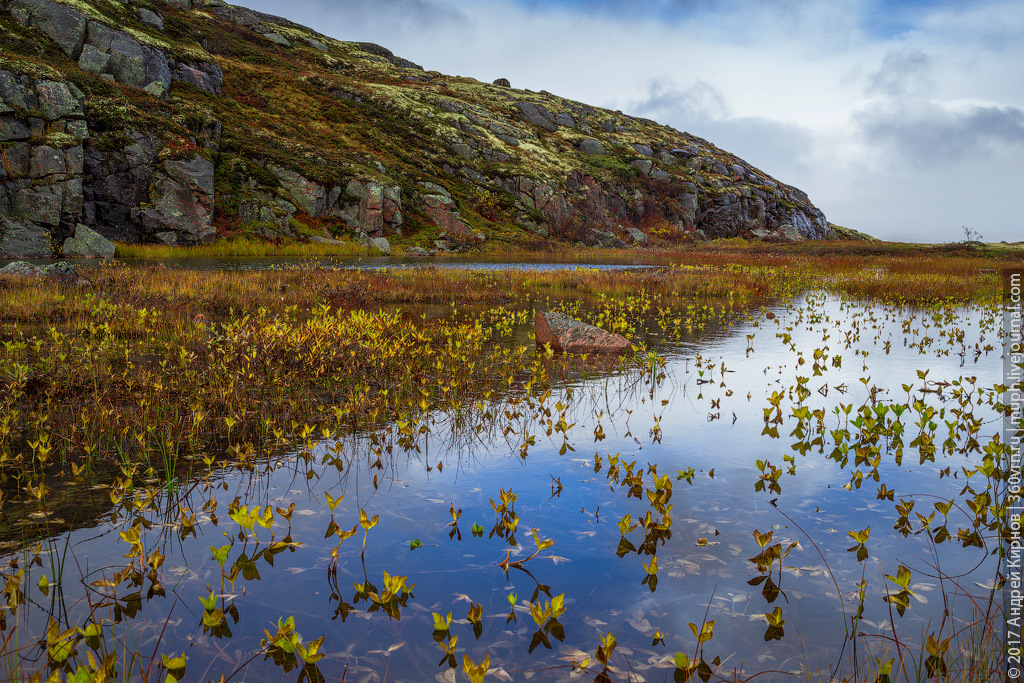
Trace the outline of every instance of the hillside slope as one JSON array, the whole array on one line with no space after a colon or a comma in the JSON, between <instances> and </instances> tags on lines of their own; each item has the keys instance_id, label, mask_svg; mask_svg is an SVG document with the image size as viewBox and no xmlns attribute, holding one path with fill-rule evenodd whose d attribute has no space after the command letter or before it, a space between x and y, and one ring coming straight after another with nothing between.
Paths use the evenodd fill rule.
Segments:
<instances>
[{"instance_id":1,"label":"hillside slope","mask_svg":"<svg viewBox=\"0 0 1024 683\"><path fill-rule=\"evenodd\" d=\"M652 238L668 240L745 236L786 239L829 238L829 223L802 191L782 183L706 141L659 124L550 95L428 71L374 44L337 41L292 22L214 0L62 0L0 0L0 256L48 256L58 252L81 223L116 241L194 243L246 232L269 238L347 237L362 233L426 245L442 235L455 245L490 239L517 242L547 238L610 246Z\"/></svg>"}]
</instances>

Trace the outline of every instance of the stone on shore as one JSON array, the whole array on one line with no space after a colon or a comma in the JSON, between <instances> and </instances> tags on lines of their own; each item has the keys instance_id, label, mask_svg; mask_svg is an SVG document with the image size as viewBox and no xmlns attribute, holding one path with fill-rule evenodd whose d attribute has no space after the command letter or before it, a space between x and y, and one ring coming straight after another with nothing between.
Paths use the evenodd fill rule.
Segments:
<instances>
[{"instance_id":1,"label":"stone on shore","mask_svg":"<svg viewBox=\"0 0 1024 683\"><path fill-rule=\"evenodd\" d=\"M74 266L66 261L59 261L52 264L39 266L23 261L15 261L0 269L0 275L5 275L40 279L44 278L58 280L75 284L84 284L89 281L82 278Z\"/></svg>"},{"instance_id":2,"label":"stone on shore","mask_svg":"<svg viewBox=\"0 0 1024 683\"><path fill-rule=\"evenodd\" d=\"M67 258L114 258L116 251L116 245L85 225L77 224L73 237L66 239L62 247L63 255Z\"/></svg>"},{"instance_id":3,"label":"stone on shore","mask_svg":"<svg viewBox=\"0 0 1024 683\"><path fill-rule=\"evenodd\" d=\"M535 319L535 338L538 345L549 344L553 350L566 353L587 354L612 353L617 354L625 354L630 352L632 348L630 341L622 336L574 319L558 311L538 312Z\"/></svg>"}]
</instances>

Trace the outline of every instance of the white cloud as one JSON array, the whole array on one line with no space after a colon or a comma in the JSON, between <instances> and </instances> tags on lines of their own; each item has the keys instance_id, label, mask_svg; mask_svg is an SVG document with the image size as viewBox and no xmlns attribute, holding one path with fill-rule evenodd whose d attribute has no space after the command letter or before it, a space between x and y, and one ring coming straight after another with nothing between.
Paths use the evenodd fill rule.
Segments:
<instances>
[{"instance_id":1,"label":"white cloud","mask_svg":"<svg viewBox=\"0 0 1024 683\"><path fill-rule=\"evenodd\" d=\"M428 68L487 81L506 76L517 88L543 89L574 99L651 118L704 137L787 183L803 188L831 220L884 237L936 241L960 239L962 223L992 239L1024 239L1012 179L1024 177L1024 79L1024 0L984 0L968 3L933 0L896 13L882 0L735 1L724 3L708 0L515 2L511 0L386 0L381 2L309 0L247 0L250 7L284 16L341 39L376 42Z\"/></svg>"}]
</instances>

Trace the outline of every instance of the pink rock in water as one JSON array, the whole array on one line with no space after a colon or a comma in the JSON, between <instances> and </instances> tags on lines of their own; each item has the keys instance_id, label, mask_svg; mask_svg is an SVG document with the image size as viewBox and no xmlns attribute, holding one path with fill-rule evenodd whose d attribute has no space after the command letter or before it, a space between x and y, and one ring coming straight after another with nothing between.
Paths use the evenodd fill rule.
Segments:
<instances>
[{"instance_id":1,"label":"pink rock in water","mask_svg":"<svg viewBox=\"0 0 1024 683\"><path fill-rule=\"evenodd\" d=\"M554 350L568 353L587 354L603 353L626 354L632 350L632 345L625 337L573 319L558 311L538 312L535 319L535 336L537 345L549 344Z\"/></svg>"}]
</instances>

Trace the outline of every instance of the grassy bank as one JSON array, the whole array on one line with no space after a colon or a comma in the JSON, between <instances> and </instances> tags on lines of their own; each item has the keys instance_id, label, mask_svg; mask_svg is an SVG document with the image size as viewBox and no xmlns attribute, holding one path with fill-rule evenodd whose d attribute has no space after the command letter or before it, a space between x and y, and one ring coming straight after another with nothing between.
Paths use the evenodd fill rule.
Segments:
<instances>
[{"instance_id":1,"label":"grassy bank","mask_svg":"<svg viewBox=\"0 0 1024 683\"><path fill-rule=\"evenodd\" d=\"M449 408L522 371L530 362L526 349L495 351L490 342L528 300L547 307L585 303L597 322L614 329L627 329L637 316L658 314L663 324L686 328L708 317L784 299L812 287L909 304L997 300L1002 291L994 260L947 255L930 259L839 255L812 259L796 250L784 253L744 250L741 260L727 250L704 250L690 254L690 262L655 270L473 271L437 268L390 271L303 269L239 272L110 267L85 272L90 283L70 288L60 282L11 279L0 281L0 399L5 409L0 440L8 458L15 458L12 443L37 442L33 459L51 467L57 455L64 470L71 461L91 463L99 452L123 461L151 462L142 453L161 453L163 462L206 449L202 439L250 430L257 441L266 436L268 422L316 423L324 419L373 422L381 415L403 415L414 406ZM20 476L27 465L8 464L4 471ZM428 306L417 314L402 313L406 306ZM478 306L492 309L487 315L467 313Z\"/></svg>"},{"instance_id":2,"label":"grassy bank","mask_svg":"<svg viewBox=\"0 0 1024 683\"><path fill-rule=\"evenodd\" d=\"M200 258L274 258L278 257L319 258L360 256L381 253L375 249L351 240L327 242L288 242L279 244L271 241L240 238L241 239L224 240L204 245L181 246L148 244L117 244L116 258L131 259L177 259Z\"/></svg>"}]
</instances>

